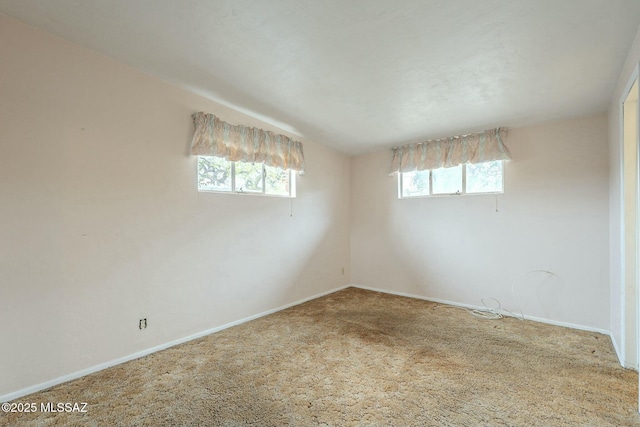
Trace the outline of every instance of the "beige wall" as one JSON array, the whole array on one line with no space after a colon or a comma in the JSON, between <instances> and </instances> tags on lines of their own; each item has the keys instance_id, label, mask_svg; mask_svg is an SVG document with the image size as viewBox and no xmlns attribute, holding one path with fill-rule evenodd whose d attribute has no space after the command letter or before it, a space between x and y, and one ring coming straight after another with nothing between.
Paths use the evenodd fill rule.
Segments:
<instances>
[{"instance_id":1,"label":"beige wall","mask_svg":"<svg viewBox=\"0 0 640 427\"><path fill-rule=\"evenodd\" d=\"M482 298L497 298L508 310L517 311L518 302L526 315L554 322L604 330L609 328L608 250L607 120L604 115L509 130L507 145L515 160L505 165L505 193L496 197L492 195L452 196L398 200L397 195L397 177L387 176L391 155L390 150L357 157L352 164L352 282L361 285L463 304L479 306ZM549 269L559 277L525 273L537 269ZM515 295L511 294L515 282Z\"/></svg>"},{"instance_id":2,"label":"beige wall","mask_svg":"<svg viewBox=\"0 0 640 427\"><path fill-rule=\"evenodd\" d=\"M624 279L623 247L622 206L622 102L627 95L630 79L637 77L637 69L640 58L640 33L637 33L611 99L611 105L608 113L609 168L609 216L610 220L609 235L609 252L610 272L609 277L611 309L610 329L612 338L622 364L628 367L638 367L638 359L628 359L626 354L633 351L626 348L628 339L625 335L625 328L629 333L636 328L626 328L625 315L625 305L635 304L635 300L625 302L623 287Z\"/></svg>"},{"instance_id":3,"label":"beige wall","mask_svg":"<svg viewBox=\"0 0 640 427\"><path fill-rule=\"evenodd\" d=\"M0 321L5 327L0 354L0 399L122 358L352 283L476 306L483 297L496 298L514 312L518 302L527 315L561 323L610 330L617 346L622 337L620 235L620 114L616 107L624 87L640 58L640 37L636 40L622 73L608 117L598 116L511 130L508 143L515 160L506 165L505 195L495 196L447 197L397 200L397 178L387 176L390 154L386 151L350 158L304 138L308 174L299 178L297 200L199 193L195 189L195 160L185 154L193 130L190 114L200 110L215 113L226 121L286 132L211 101L162 82L115 61L0 15ZM551 269L559 278L525 274L534 269ZM138 318L146 317L150 327L142 332L137 329Z\"/></svg>"},{"instance_id":4,"label":"beige wall","mask_svg":"<svg viewBox=\"0 0 640 427\"><path fill-rule=\"evenodd\" d=\"M298 197L291 206L289 199L201 193L196 192L195 159L185 154L194 128L189 115L201 110L217 114L224 120L284 132L208 100L172 86L115 61L0 15L0 324L4 325L0 355L0 397L49 381L336 288L349 283L350 158L304 138L308 172L298 180ZM138 331L138 318L148 318L148 329Z\"/></svg>"}]
</instances>

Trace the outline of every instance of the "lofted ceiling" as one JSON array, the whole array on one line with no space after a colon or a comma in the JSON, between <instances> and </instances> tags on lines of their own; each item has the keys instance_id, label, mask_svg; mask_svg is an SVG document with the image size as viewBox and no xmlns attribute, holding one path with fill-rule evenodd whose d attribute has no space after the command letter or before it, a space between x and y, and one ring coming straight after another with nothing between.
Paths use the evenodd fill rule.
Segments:
<instances>
[{"instance_id":1,"label":"lofted ceiling","mask_svg":"<svg viewBox=\"0 0 640 427\"><path fill-rule=\"evenodd\" d=\"M558 119L588 115L606 111L617 80L640 23L640 0L153 0L0 0L0 12L102 53L162 79L273 124L300 136L322 143L349 154L358 154L404 143L477 131L499 126L520 126Z\"/></svg>"}]
</instances>

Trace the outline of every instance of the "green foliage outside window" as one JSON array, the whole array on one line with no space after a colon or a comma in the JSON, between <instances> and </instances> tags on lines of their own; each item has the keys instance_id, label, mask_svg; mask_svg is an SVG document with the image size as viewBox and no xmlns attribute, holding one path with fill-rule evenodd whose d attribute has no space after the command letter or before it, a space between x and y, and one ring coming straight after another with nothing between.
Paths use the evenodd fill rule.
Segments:
<instances>
[{"instance_id":1,"label":"green foliage outside window","mask_svg":"<svg viewBox=\"0 0 640 427\"><path fill-rule=\"evenodd\" d=\"M432 170L416 171L400 173L400 197L405 198L435 195L455 195L466 194L499 193L504 192L503 179L503 161L493 161L479 164L467 164L449 168L441 168Z\"/></svg>"},{"instance_id":2,"label":"green foliage outside window","mask_svg":"<svg viewBox=\"0 0 640 427\"><path fill-rule=\"evenodd\" d=\"M232 162L225 159L211 156L198 156L198 191L215 191L264 194L269 195L293 197L292 186L292 180L294 176L290 171L257 163Z\"/></svg>"}]
</instances>

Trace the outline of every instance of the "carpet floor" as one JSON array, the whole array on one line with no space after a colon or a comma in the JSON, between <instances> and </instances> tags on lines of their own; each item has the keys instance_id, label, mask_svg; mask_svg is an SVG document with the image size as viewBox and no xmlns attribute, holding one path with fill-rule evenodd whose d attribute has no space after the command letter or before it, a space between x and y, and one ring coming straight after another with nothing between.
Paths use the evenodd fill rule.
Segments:
<instances>
[{"instance_id":1,"label":"carpet floor","mask_svg":"<svg viewBox=\"0 0 640 427\"><path fill-rule=\"evenodd\" d=\"M349 288L217 333L21 398L21 402L87 402L86 413L75 412L0 414L1 426L475 426L640 426L637 405L638 374L619 366L609 336L510 318L495 320L478 319L463 310L447 309L430 302Z\"/></svg>"}]
</instances>

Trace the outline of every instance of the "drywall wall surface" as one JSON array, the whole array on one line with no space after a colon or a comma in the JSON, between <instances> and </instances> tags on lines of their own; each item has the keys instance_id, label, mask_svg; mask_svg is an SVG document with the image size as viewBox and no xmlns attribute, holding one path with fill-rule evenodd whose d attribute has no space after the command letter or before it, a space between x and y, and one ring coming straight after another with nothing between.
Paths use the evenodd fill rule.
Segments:
<instances>
[{"instance_id":1,"label":"drywall wall surface","mask_svg":"<svg viewBox=\"0 0 640 427\"><path fill-rule=\"evenodd\" d=\"M196 159L186 154L194 128L190 115L198 110L213 113L231 123L255 126L281 133L279 129L144 74L111 59L0 15L0 276L0 324L4 325L0 356L0 396L31 387L315 295L349 283L350 157L291 134L304 143L308 171L297 180L297 199L203 193L196 191ZM137 329L140 318L147 318L147 330Z\"/></svg>"},{"instance_id":2,"label":"drywall wall surface","mask_svg":"<svg viewBox=\"0 0 640 427\"><path fill-rule=\"evenodd\" d=\"M623 289L624 277L624 268L622 247L623 243L622 235L623 231L622 220L622 100L626 98L630 80L636 77L638 64L640 60L640 33L637 33L617 83L616 89L612 95L608 116L609 168L609 258L610 268L609 277L611 309L611 335L622 364L628 367L637 367L638 360L626 360L625 354L625 348L624 295Z\"/></svg>"},{"instance_id":3,"label":"drywall wall surface","mask_svg":"<svg viewBox=\"0 0 640 427\"><path fill-rule=\"evenodd\" d=\"M608 253L607 122L605 114L592 117L558 122L538 126L510 129L506 142L514 160L505 164L505 193L500 195L447 196L401 200L397 198L397 177L388 175L392 152L383 151L357 157L352 162L352 279L355 284L470 305L482 305L481 298L495 298L507 309L516 312L521 308L525 315L578 326L607 330L609 325ZM540 269L550 270L554 275L530 272Z\"/></svg>"},{"instance_id":4,"label":"drywall wall surface","mask_svg":"<svg viewBox=\"0 0 640 427\"><path fill-rule=\"evenodd\" d=\"M624 313L623 320L625 327L624 350L626 362L637 360L637 290L638 276L637 225L638 211L637 207L638 181L637 135L638 115L638 105L637 96L633 95L634 100L628 100L624 103L623 118L624 122L623 129L624 138L623 151L623 161L624 239ZM637 94L637 84L631 89Z\"/></svg>"}]
</instances>

